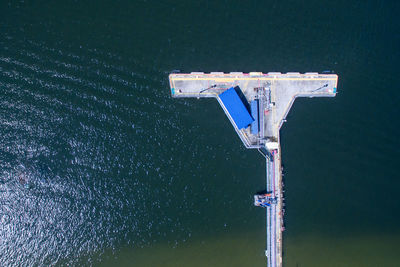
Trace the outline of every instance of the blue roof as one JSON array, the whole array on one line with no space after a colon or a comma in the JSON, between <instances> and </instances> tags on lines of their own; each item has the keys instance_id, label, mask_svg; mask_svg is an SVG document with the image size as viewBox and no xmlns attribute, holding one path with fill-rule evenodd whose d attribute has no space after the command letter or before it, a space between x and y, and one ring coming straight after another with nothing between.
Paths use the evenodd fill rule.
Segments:
<instances>
[{"instance_id":1,"label":"blue roof","mask_svg":"<svg viewBox=\"0 0 400 267\"><path fill-rule=\"evenodd\" d=\"M239 130L240 129L245 128L253 122L254 120L252 117L244 104L236 91L233 87L227 90L219 95L219 97L222 102L235 123Z\"/></svg>"},{"instance_id":2,"label":"blue roof","mask_svg":"<svg viewBox=\"0 0 400 267\"><path fill-rule=\"evenodd\" d=\"M258 104L258 99L254 99L256 100L251 101L250 106L251 104L251 114L254 119L254 120L251 124L251 133L257 135L259 131L259 123L258 119L259 115Z\"/></svg>"}]
</instances>

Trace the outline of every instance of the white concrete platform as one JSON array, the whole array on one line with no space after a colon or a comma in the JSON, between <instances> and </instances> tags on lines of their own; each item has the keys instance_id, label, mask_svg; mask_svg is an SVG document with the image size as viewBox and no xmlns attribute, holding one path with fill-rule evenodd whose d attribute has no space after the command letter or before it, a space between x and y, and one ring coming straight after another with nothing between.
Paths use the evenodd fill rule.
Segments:
<instances>
[{"instance_id":1,"label":"white concrete platform","mask_svg":"<svg viewBox=\"0 0 400 267\"><path fill-rule=\"evenodd\" d=\"M170 74L169 78L172 96L176 98L189 97L213 97L217 99L244 144L248 148L257 148L266 158L266 191L270 192L278 199L277 203L266 208L267 246L266 244L267 267L273 267L282 266L282 232L284 228L283 223L283 199L281 163L281 155L279 131L296 97L332 97L336 95L338 77L336 74L300 73L294 72L283 74L279 72L270 72L266 74L259 72L244 73L240 72L223 73L219 72L208 73L198 72L187 74ZM236 126L229 113L218 96L230 87L239 87L248 102L258 98L259 106L259 114L260 130L255 134L251 133L250 126L239 130Z\"/></svg>"},{"instance_id":2,"label":"white concrete platform","mask_svg":"<svg viewBox=\"0 0 400 267\"><path fill-rule=\"evenodd\" d=\"M169 77L172 96L177 98L182 97L211 97L218 98L218 95L230 88L238 86L246 98L248 102L256 98L260 100L260 112L261 132L256 136L251 134L250 129L239 130L235 128L246 147L251 148L258 148L265 145L268 140L279 140L279 130L287 115L296 97L334 97L336 94L337 82L338 78L336 74L327 74L309 73L305 74L295 73L282 74L277 72L265 74L259 72L255 72L248 74L238 72L225 74L220 72L207 74L198 72L189 74L171 74Z\"/></svg>"}]
</instances>

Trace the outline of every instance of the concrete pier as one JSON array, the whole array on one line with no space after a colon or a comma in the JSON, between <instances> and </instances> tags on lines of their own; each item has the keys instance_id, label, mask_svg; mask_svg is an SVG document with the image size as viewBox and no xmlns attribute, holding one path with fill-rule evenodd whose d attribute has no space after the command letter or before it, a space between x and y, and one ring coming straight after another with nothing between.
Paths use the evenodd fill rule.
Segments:
<instances>
[{"instance_id":1,"label":"concrete pier","mask_svg":"<svg viewBox=\"0 0 400 267\"><path fill-rule=\"evenodd\" d=\"M338 77L334 74L300 73L288 73L284 74L276 72L265 73L257 72L246 73L236 72L227 73L215 72L209 73L193 72L189 74L170 74L169 79L172 96L177 98L184 97L213 97L217 99L243 143L248 148L258 149L266 158L266 191L271 193L277 200L276 204L266 207L266 216L267 238L265 253L267 257L267 267L282 266L282 233L284 229L283 220L283 200L281 162L281 155L279 131L296 97L332 97L336 95ZM257 101L258 113L251 116L258 118L259 128L251 129L250 123L247 127L239 129L232 116L219 96L230 88L234 88L241 94L244 104L249 106L250 102Z\"/></svg>"}]
</instances>

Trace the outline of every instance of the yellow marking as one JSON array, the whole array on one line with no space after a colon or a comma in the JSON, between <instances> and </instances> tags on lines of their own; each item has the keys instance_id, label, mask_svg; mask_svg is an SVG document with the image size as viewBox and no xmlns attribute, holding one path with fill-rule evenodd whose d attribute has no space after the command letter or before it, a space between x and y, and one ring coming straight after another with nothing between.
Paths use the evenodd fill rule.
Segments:
<instances>
[{"instance_id":1,"label":"yellow marking","mask_svg":"<svg viewBox=\"0 0 400 267\"><path fill-rule=\"evenodd\" d=\"M195 97L195 95L198 95L200 97L203 95L213 95L218 96L218 94L216 93L205 93L189 92L188 93L182 92L175 92L175 95L191 95Z\"/></svg>"}]
</instances>

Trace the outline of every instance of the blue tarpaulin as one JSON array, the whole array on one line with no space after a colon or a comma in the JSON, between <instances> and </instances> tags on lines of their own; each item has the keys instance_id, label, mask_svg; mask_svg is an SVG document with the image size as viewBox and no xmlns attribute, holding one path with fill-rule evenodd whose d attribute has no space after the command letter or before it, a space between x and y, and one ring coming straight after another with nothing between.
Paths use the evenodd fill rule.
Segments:
<instances>
[{"instance_id":1,"label":"blue tarpaulin","mask_svg":"<svg viewBox=\"0 0 400 267\"><path fill-rule=\"evenodd\" d=\"M239 129L245 128L253 122L254 120L252 117L244 104L236 91L233 87L227 90L219 95L219 97L222 102L238 128Z\"/></svg>"},{"instance_id":2,"label":"blue tarpaulin","mask_svg":"<svg viewBox=\"0 0 400 267\"><path fill-rule=\"evenodd\" d=\"M251 124L251 133L257 135L259 131L259 118L258 120L259 114L258 103L258 99L254 99L256 100L251 101L251 114L254 119L254 120Z\"/></svg>"}]
</instances>

